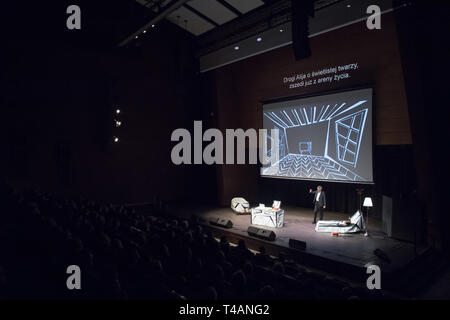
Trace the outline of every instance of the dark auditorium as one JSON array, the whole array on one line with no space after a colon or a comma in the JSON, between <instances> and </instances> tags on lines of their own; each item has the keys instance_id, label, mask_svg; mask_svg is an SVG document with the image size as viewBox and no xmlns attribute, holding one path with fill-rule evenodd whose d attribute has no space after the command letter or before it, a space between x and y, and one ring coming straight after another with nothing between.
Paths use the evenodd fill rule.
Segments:
<instances>
[{"instance_id":1,"label":"dark auditorium","mask_svg":"<svg viewBox=\"0 0 450 320\"><path fill-rule=\"evenodd\" d=\"M1 5L2 63L0 70L1 140L0 183L0 306L33 301L83 304L94 301L121 301L111 307L158 308L168 319L224 319L277 318L282 310L301 315L300 308L332 317L371 314L372 303L449 301L450 289L450 211L446 201L448 174L445 157L448 134L448 79L450 2L433 0L108 0L6 1Z\"/></svg>"}]
</instances>

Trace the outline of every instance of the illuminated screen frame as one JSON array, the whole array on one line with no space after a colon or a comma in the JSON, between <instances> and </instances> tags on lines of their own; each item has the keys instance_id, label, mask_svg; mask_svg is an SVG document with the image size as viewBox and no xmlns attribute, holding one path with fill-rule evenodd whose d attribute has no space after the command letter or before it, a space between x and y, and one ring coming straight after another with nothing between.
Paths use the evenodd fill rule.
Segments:
<instances>
[{"instance_id":1,"label":"illuminated screen frame","mask_svg":"<svg viewBox=\"0 0 450 320\"><path fill-rule=\"evenodd\" d=\"M374 146L373 117L373 86L364 86L304 95L299 95L262 101L262 107L263 129L269 129L276 128L280 129L280 151L279 161L272 166L260 166L260 177L267 178L363 184L374 184L373 150ZM310 139L303 141L295 141L294 145L289 145L289 131L294 130L298 127L306 127L310 125L321 126L327 126L326 140L323 154L313 149ZM295 173L297 169L300 170L299 176ZM328 102L322 106L321 102ZM268 144L270 150L270 140ZM334 106L331 102L335 102Z\"/></svg>"}]
</instances>

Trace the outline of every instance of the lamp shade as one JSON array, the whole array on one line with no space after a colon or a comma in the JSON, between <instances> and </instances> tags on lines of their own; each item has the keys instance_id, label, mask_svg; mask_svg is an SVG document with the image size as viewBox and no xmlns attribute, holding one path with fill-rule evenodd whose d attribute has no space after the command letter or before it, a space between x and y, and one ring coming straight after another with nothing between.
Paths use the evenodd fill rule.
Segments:
<instances>
[{"instance_id":1,"label":"lamp shade","mask_svg":"<svg viewBox=\"0 0 450 320\"><path fill-rule=\"evenodd\" d=\"M373 207L373 205L371 197L365 197L364 199L363 206L366 207Z\"/></svg>"}]
</instances>

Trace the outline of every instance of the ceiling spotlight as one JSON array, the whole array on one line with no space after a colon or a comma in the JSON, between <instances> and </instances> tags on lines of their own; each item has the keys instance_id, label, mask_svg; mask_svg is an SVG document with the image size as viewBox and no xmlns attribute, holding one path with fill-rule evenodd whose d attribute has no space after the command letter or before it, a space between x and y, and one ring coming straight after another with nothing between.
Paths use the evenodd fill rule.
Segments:
<instances>
[{"instance_id":1,"label":"ceiling spotlight","mask_svg":"<svg viewBox=\"0 0 450 320\"><path fill-rule=\"evenodd\" d=\"M119 114L120 114L121 110L120 109L116 109L116 113Z\"/></svg>"},{"instance_id":2,"label":"ceiling spotlight","mask_svg":"<svg viewBox=\"0 0 450 320\"><path fill-rule=\"evenodd\" d=\"M351 4L347 4L347 8L350 8L351 6Z\"/></svg>"},{"instance_id":3,"label":"ceiling spotlight","mask_svg":"<svg viewBox=\"0 0 450 320\"><path fill-rule=\"evenodd\" d=\"M262 40L261 36L260 38L259 36L257 39L257 42L261 42Z\"/></svg>"},{"instance_id":4,"label":"ceiling spotlight","mask_svg":"<svg viewBox=\"0 0 450 320\"><path fill-rule=\"evenodd\" d=\"M117 120L115 121L116 127L120 127L121 125L121 121Z\"/></svg>"},{"instance_id":5,"label":"ceiling spotlight","mask_svg":"<svg viewBox=\"0 0 450 320\"><path fill-rule=\"evenodd\" d=\"M136 34L135 39L138 39L138 35L137 36Z\"/></svg>"},{"instance_id":6,"label":"ceiling spotlight","mask_svg":"<svg viewBox=\"0 0 450 320\"><path fill-rule=\"evenodd\" d=\"M144 30L143 33L145 34L147 31L148 30Z\"/></svg>"},{"instance_id":7,"label":"ceiling spotlight","mask_svg":"<svg viewBox=\"0 0 450 320\"><path fill-rule=\"evenodd\" d=\"M235 50L239 50L239 46L235 46L234 49Z\"/></svg>"},{"instance_id":8,"label":"ceiling spotlight","mask_svg":"<svg viewBox=\"0 0 450 320\"><path fill-rule=\"evenodd\" d=\"M279 30L280 34L281 33L285 31L282 29Z\"/></svg>"},{"instance_id":9,"label":"ceiling spotlight","mask_svg":"<svg viewBox=\"0 0 450 320\"><path fill-rule=\"evenodd\" d=\"M114 137L113 141L116 143L120 142L119 141L119 138L118 137Z\"/></svg>"},{"instance_id":10,"label":"ceiling spotlight","mask_svg":"<svg viewBox=\"0 0 450 320\"><path fill-rule=\"evenodd\" d=\"M154 28L155 26L155 24L152 24L151 27Z\"/></svg>"}]
</instances>

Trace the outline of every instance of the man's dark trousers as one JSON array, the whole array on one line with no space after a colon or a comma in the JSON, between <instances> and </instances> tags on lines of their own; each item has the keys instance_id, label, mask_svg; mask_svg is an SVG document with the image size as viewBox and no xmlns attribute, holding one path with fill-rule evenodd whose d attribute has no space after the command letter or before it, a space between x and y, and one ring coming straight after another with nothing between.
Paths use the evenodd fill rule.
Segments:
<instances>
[{"instance_id":1,"label":"man's dark trousers","mask_svg":"<svg viewBox=\"0 0 450 320\"><path fill-rule=\"evenodd\" d=\"M320 220L323 220L323 215L324 209L322 204L321 206L319 202L315 202L314 207L314 224L316 221L317 213L320 212Z\"/></svg>"}]
</instances>

